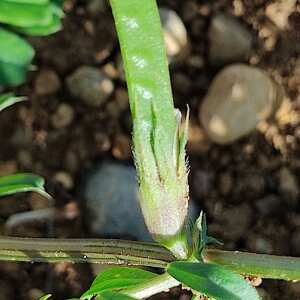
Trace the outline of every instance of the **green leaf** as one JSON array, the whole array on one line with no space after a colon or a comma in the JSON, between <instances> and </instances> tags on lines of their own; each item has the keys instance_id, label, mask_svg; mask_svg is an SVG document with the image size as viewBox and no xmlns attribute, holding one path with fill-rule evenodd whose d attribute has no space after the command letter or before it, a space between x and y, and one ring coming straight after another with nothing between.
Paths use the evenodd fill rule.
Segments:
<instances>
[{"instance_id":1,"label":"green leaf","mask_svg":"<svg viewBox=\"0 0 300 300\"><path fill-rule=\"evenodd\" d=\"M34 55L34 51L32 47L25 41L18 36L4 29L0 29L0 85L17 85L22 83L25 79L26 73L29 67Z\"/></svg>"},{"instance_id":2,"label":"green leaf","mask_svg":"<svg viewBox=\"0 0 300 300\"><path fill-rule=\"evenodd\" d=\"M242 276L227 269L227 268L212 264L181 262L179 261L168 264L167 272L174 278L190 288L216 300L258 300L260 299L257 292L254 287L247 283Z\"/></svg>"},{"instance_id":3,"label":"green leaf","mask_svg":"<svg viewBox=\"0 0 300 300\"><path fill-rule=\"evenodd\" d=\"M49 0L45 1L39 1L41 0L33 1L20 1L4 0L0 0L0 22L11 25L18 26L31 26L47 24L51 23L52 17L52 12L50 8L50 4Z\"/></svg>"},{"instance_id":4,"label":"green leaf","mask_svg":"<svg viewBox=\"0 0 300 300\"><path fill-rule=\"evenodd\" d=\"M6 93L8 94L4 94L0 95L0 111L1 111L10 106L18 102L20 102L26 100L26 98L24 97L17 97L15 96L11 93Z\"/></svg>"},{"instance_id":5,"label":"green leaf","mask_svg":"<svg viewBox=\"0 0 300 300\"><path fill-rule=\"evenodd\" d=\"M32 36L44 36L52 34L60 30L62 26L61 19L64 15L60 4L52 1L48 9L52 11L52 17L50 22L46 24L37 25L33 26L14 26L11 28L21 33Z\"/></svg>"},{"instance_id":6,"label":"green leaf","mask_svg":"<svg viewBox=\"0 0 300 300\"><path fill-rule=\"evenodd\" d=\"M43 295L39 300L46 300L52 297L52 295L50 294L45 294L47 295Z\"/></svg>"},{"instance_id":7,"label":"green leaf","mask_svg":"<svg viewBox=\"0 0 300 300\"><path fill-rule=\"evenodd\" d=\"M119 293L110 291L104 291L106 292L102 292L96 299L97 300L136 300L136 298L131 297L124 294Z\"/></svg>"},{"instance_id":8,"label":"green leaf","mask_svg":"<svg viewBox=\"0 0 300 300\"><path fill-rule=\"evenodd\" d=\"M106 270L102 272L96 277L91 286L89 290L82 295L80 299L90 299L94 296L99 294L101 292L107 290L113 290L127 288L135 286L139 284L142 284L158 276L160 276L150 272L136 268L120 267L114 267Z\"/></svg>"},{"instance_id":9,"label":"green leaf","mask_svg":"<svg viewBox=\"0 0 300 300\"><path fill-rule=\"evenodd\" d=\"M219 241L215 238L207 235L207 225L205 212L201 211L200 215L195 222L195 224L191 227L191 231L193 246L193 254L200 262L202 259L201 255L203 250L206 246L210 244L214 244L223 245L223 243Z\"/></svg>"},{"instance_id":10,"label":"green leaf","mask_svg":"<svg viewBox=\"0 0 300 300\"><path fill-rule=\"evenodd\" d=\"M15 193L26 192L36 192L48 198L52 197L48 194L47 194L44 188L44 179L41 177L33 174L25 173L23 174L18 174L1 177L0 178L0 197L3 196L7 196Z\"/></svg>"}]
</instances>

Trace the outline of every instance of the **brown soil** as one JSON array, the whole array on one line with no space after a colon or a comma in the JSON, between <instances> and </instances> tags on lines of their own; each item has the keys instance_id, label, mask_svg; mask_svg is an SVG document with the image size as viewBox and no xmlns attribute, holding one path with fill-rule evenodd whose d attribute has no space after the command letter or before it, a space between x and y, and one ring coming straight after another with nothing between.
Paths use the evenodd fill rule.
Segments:
<instances>
[{"instance_id":1,"label":"brown soil","mask_svg":"<svg viewBox=\"0 0 300 300\"><path fill-rule=\"evenodd\" d=\"M225 248L294 256L300 255L300 206L299 202L300 166L300 132L298 126L300 122L300 68L300 5L288 17L288 29L280 30L266 14L266 5L277 1L257 0L242 0L196 1L162 0L158 3L172 8L181 16L188 30L191 46L189 56L171 70L176 107L184 109L188 101L192 112L189 151L191 172L190 181L193 200L207 212L210 233L225 242ZM7 230L7 219L16 213L48 207L47 202L35 195L22 195L2 199L0 203L0 232L7 235L45 237L90 237L82 223L77 188L82 172L97 160L109 157L132 162L130 154L130 138L131 124L129 106L118 100L124 93L125 85L118 67L118 46L111 16L109 10L95 14L88 10L85 1L67 0L66 5L66 16L63 30L55 35L41 39L30 39L37 51L35 63L39 71L30 73L27 83L18 89L18 93L28 95L29 101L11 108L0 115L0 176L20 171L29 171L46 177L48 190L54 197L58 214L53 222L37 221L16 226ZM290 102L283 110L280 118L262 125L260 129L245 138L227 146L219 146L207 140L197 117L199 106L213 77L220 68L212 67L208 61L208 45L207 30L213 15L221 10L234 15L250 29L255 39L252 55L248 62L260 66L284 86ZM85 265L57 264L58 265L0 263L0 299L36 299L43 292L52 292L55 299L63 299L79 296L89 285L93 277L91 266ZM103 69L116 84L115 93L101 109L90 108L70 96L65 86L65 78L81 64L92 65ZM266 279L259 288L265 299L300 299L300 284ZM74 121L68 126L62 128L56 125L53 117L61 101L70 104L74 111ZM188 293L177 288L168 293L157 296L152 299L190 299ZM38 80L41 71L50 71L58 76L59 82ZM203 67L199 70L190 66L188 58L193 55L203 58ZM41 91L48 88L50 93Z\"/></svg>"}]
</instances>

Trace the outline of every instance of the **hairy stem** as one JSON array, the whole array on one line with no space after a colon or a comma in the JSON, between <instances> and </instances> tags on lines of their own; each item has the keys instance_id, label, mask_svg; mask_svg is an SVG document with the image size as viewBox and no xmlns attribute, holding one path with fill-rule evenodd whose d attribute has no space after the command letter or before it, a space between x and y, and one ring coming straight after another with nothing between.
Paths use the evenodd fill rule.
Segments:
<instances>
[{"instance_id":1,"label":"hairy stem","mask_svg":"<svg viewBox=\"0 0 300 300\"><path fill-rule=\"evenodd\" d=\"M171 262L176 260L170 251L163 247L156 244L130 241L103 239L61 239L0 237L0 261L44 262L51 263L63 262L82 263L91 263L146 266L160 268L165 268ZM264 278L291 280L300 280L300 258L294 257L268 255L234 251L226 251L214 249L205 249L203 252L204 261L226 266L231 269L241 274L257 276Z\"/></svg>"}]
</instances>

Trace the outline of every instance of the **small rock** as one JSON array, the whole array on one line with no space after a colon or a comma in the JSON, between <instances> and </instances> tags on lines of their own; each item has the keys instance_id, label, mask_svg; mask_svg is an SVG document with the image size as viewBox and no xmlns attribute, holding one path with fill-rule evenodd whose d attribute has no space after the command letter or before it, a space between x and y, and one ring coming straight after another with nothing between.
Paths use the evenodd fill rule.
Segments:
<instances>
[{"instance_id":1,"label":"small rock","mask_svg":"<svg viewBox=\"0 0 300 300\"><path fill-rule=\"evenodd\" d=\"M232 240L238 240L238 239L243 237L248 230L250 226L253 217L253 213L251 208L250 206L246 204L242 204L242 205L231 208L225 209L222 215L223 220L221 220L224 230L224 236L229 239Z\"/></svg>"},{"instance_id":2,"label":"small rock","mask_svg":"<svg viewBox=\"0 0 300 300\"><path fill-rule=\"evenodd\" d=\"M283 197L289 204L293 206L297 205L297 202L299 194L299 186L297 182L297 180L295 176L288 168L284 167L279 171L278 178L279 176L279 189Z\"/></svg>"},{"instance_id":3,"label":"small rock","mask_svg":"<svg viewBox=\"0 0 300 300\"><path fill-rule=\"evenodd\" d=\"M93 16L96 16L100 14L98 13L103 13L107 11L107 5L106 1L102 0L88 0L86 6L87 11Z\"/></svg>"},{"instance_id":4,"label":"small rock","mask_svg":"<svg viewBox=\"0 0 300 300\"><path fill-rule=\"evenodd\" d=\"M271 216L279 212L280 212L280 208L281 200L275 195L269 195L256 201L255 205L260 215L265 216Z\"/></svg>"},{"instance_id":5,"label":"small rock","mask_svg":"<svg viewBox=\"0 0 300 300\"><path fill-rule=\"evenodd\" d=\"M64 168L69 172L73 173L77 172L80 166L79 165L79 160L77 154L72 150L67 150L66 155L65 153L64 164Z\"/></svg>"},{"instance_id":6,"label":"small rock","mask_svg":"<svg viewBox=\"0 0 300 300\"><path fill-rule=\"evenodd\" d=\"M209 56L210 62L213 64L224 64L232 62L243 61L247 58L251 50L252 39L251 34L247 29L242 26L242 24L232 17L228 15L223 14L219 14L213 17L209 30L209 43L210 41Z\"/></svg>"},{"instance_id":7,"label":"small rock","mask_svg":"<svg viewBox=\"0 0 300 300\"><path fill-rule=\"evenodd\" d=\"M35 91L37 94L42 96L54 94L60 89L61 85L60 79L59 78L57 74L52 70L48 70L44 69L46 70L41 70L37 76L35 82Z\"/></svg>"},{"instance_id":8,"label":"small rock","mask_svg":"<svg viewBox=\"0 0 300 300\"><path fill-rule=\"evenodd\" d=\"M256 234L250 234L248 237L247 242L247 246L251 252L252 251L253 251L257 253L269 254L273 253L273 246L271 241L265 237L259 236Z\"/></svg>"},{"instance_id":9,"label":"small rock","mask_svg":"<svg viewBox=\"0 0 300 300\"><path fill-rule=\"evenodd\" d=\"M33 162L33 158L31 152L28 151L24 149L22 149L18 152L17 156L19 164L24 168L28 169L32 168Z\"/></svg>"},{"instance_id":10,"label":"small rock","mask_svg":"<svg viewBox=\"0 0 300 300\"><path fill-rule=\"evenodd\" d=\"M71 124L74 118L74 109L69 105L65 103L60 103L56 111L52 117L51 118L51 122L53 127L57 129L63 128L66 127Z\"/></svg>"},{"instance_id":11,"label":"small rock","mask_svg":"<svg viewBox=\"0 0 300 300\"><path fill-rule=\"evenodd\" d=\"M59 171L53 176L53 180L61 184L65 189L69 190L73 188L74 186L74 182L72 176L68 173L63 171Z\"/></svg>"},{"instance_id":12,"label":"small rock","mask_svg":"<svg viewBox=\"0 0 300 300\"><path fill-rule=\"evenodd\" d=\"M219 181L219 189L222 195L226 196L227 195L231 192L234 185L234 181L231 174L227 172L225 173L220 174Z\"/></svg>"},{"instance_id":13,"label":"small rock","mask_svg":"<svg viewBox=\"0 0 300 300\"><path fill-rule=\"evenodd\" d=\"M31 210L35 210L44 209L48 208L50 203L49 204L49 200L42 196L36 193L31 193L29 197L29 202Z\"/></svg>"},{"instance_id":14,"label":"small rock","mask_svg":"<svg viewBox=\"0 0 300 300\"><path fill-rule=\"evenodd\" d=\"M289 24L288 19L291 14L296 10L296 6L297 0L278 0L268 4L266 7L265 13L268 18L280 29L282 30L286 30L287 29Z\"/></svg>"},{"instance_id":15,"label":"small rock","mask_svg":"<svg viewBox=\"0 0 300 300\"><path fill-rule=\"evenodd\" d=\"M278 85L261 70L257 68L240 64L236 64L225 68L216 76L211 85L207 94L202 103L200 111L200 119L209 136L214 142L222 144L228 144L248 134L255 129L259 122L267 119L272 116L281 104L283 96L283 89Z\"/></svg>"},{"instance_id":16,"label":"small rock","mask_svg":"<svg viewBox=\"0 0 300 300\"><path fill-rule=\"evenodd\" d=\"M172 60L186 49L188 44L187 31L183 22L177 14L176 12L167 8L161 7L159 10L160 15L162 24L162 28L164 36L166 46L166 50L168 57Z\"/></svg>"},{"instance_id":17,"label":"small rock","mask_svg":"<svg viewBox=\"0 0 300 300\"><path fill-rule=\"evenodd\" d=\"M138 197L138 186L136 176L136 172L133 167L114 162L106 161L94 167L94 168L87 177L83 187L82 196L85 201L86 213L83 214L86 218L86 222L92 233L97 236L118 237L130 237L142 240L152 240L150 235L147 229L140 209Z\"/></svg>"},{"instance_id":18,"label":"small rock","mask_svg":"<svg viewBox=\"0 0 300 300\"><path fill-rule=\"evenodd\" d=\"M81 66L72 74L67 78L67 85L70 92L73 96L83 101L87 105L94 107L98 107L102 105L108 98L112 93L114 89L114 85L112 81L105 75L101 71L96 68L88 66Z\"/></svg>"},{"instance_id":19,"label":"small rock","mask_svg":"<svg viewBox=\"0 0 300 300\"><path fill-rule=\"evenodd\" d=\"M131 139L127 136L123 134L117 134L114 140L112 148L112 153L115 158L122 160L129 160L131 157L132 159L131 144Z\"/></svg>"},{"instance_id":20,"label":"small rock","mask_svg":"<svg viewBox=\"0 0 300 300\"><path fill-rule=\"evenodd\" d=\"M108 151L111 147L111 142L109 136L105 133L101 131L94 133L95 147L98 153L102 153Z\"/></svg>"}]
</instances>

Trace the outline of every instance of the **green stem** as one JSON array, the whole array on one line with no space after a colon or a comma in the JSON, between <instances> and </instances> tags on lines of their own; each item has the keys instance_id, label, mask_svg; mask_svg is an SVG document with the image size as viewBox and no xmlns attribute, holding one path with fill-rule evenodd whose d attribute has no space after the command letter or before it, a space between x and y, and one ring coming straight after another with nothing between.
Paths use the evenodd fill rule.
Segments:
<instances>
[{"instance_id":1,"label":"green stem","mask_svg":"<svg viewBox=\"0 0 300 300\"><path fill-rule=\"evenodd\" d=\"M133 288L127 289L124 293L130 296L134 297L138 299L144 299L156 294L163 292L167 292L170 288L172 288L181 284L180 282L179 282L168 274L164 272L164 274L157 277L143 284L138 285L138 286Z\"/></svg>"},{"instance_id":2,"label":"green stem","mask_svg":"<svg viewBox=\"0 0 300 300\"><path fill-rule=\"evenodd\" d=\"M173 255L166 249L156 244L129 241L105 239L64 239L22 238L2 237L0 240L0 261L44 262L51 263L61 262L84 263L93 263L123 265L137 265L161 268L166 267L168 263L175 259Z\"/></svg>"},{"instance_id":3,"label":"green stem","mask_svg":"<svg viewBox=\"0 0 300 300\"><path fill-rule=\"evenodd\" d=\"M225 251L213 249L205 249L203 255L204 261L219 264L227 267L241 274L248 275L257 276L263 278L276 279L291 280L300 281L300 257L293 257L269 255L235 251Z\"/></svg>"},{"instance_id":4,"label":"green stem","mask_svg":"<svg viewBox=\"0 0 300 300\"><path fill-rule=\"evenodd\" d=\"M103 239L64 239L30 238L22 238L0 237L0 261L44 262L51 263L63 262L82 263L94 263L124 265L129 265L146 266L160 268L165 268L171 262L177 259L165 248L156 244L130 241ZM257 276L264 278L291 280L300 280L300 258L296 257L278 256L251 253L234 251L227 251L212 249L205 249L203 253L203 261L223 265L241 274Z\"/></svg>"}]
</instances>

